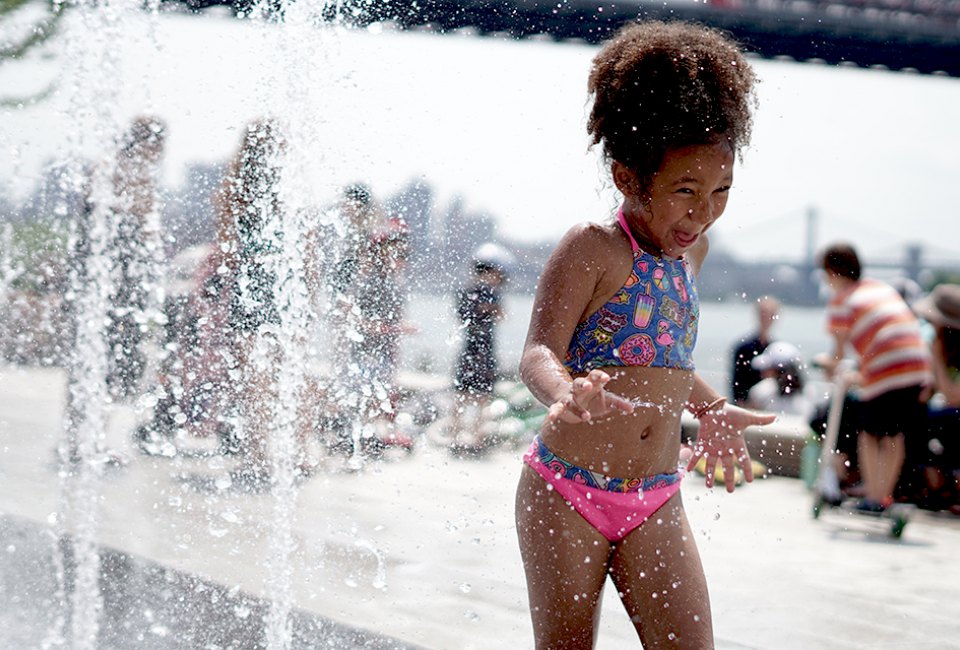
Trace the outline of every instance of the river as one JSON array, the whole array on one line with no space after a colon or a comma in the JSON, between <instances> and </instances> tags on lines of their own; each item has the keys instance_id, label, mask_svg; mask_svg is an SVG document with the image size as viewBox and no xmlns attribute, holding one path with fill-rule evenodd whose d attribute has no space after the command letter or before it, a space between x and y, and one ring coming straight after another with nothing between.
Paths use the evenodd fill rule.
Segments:
<instances>
[{"instance_id":1,"label":"river","mask_svg":"<svg viewBox=\"0 0 960 650\"><path fill-rule=\"evenodd\" d=\"M420 330L406 339L401 351L401 368L414 369L450 376L460 345L453 296L414 294L408 304L407 319ZM720 390L726 386L733 346L755 329L755 311L752 304L740 302L709 302L701 305L701 321L694 359L699 371ZM806 361L819 352L829 351L831 342L825 331L824 312L822 308L785 305L773 332L774 338L792 343L800 349ZM506 375L514 374L522 349L534 298L528 294L510 293L505 296L505 316L497 331L498 354L502 372Z\"/></svg>"}]
</instances>

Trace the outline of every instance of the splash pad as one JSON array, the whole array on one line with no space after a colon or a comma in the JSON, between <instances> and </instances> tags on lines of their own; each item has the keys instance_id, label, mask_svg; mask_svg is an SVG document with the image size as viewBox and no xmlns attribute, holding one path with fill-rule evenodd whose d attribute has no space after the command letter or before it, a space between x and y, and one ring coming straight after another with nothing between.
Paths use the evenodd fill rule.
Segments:
<instances>
[{"instance_id":1,"label":"splash pad","mask_svg":"<svg viewBox=\"0 0 960 650\"><path fill-rule=\"evenodd\" d=\"M223 383L207 393L228 392L216 414L205 413L215 429L226 428L248 467L235 468L229 455L199 448L183 453L184 430L197 415L177 406L168 415L174 431L164 439L140 439L161 449L151 467L133 484L126 435L185 389L183 377L159 382L188 350L161 336L171 325L166 249L176 242L161 222L156 170L167 136L164 120L150 115L150 90L132 118L125 103L123 51L132 46L154 56L164 48L157 31L159 3L148 3L146 16L138 2L79 2L69 7L62 37L64 70L57 92L73 122L58 173L62 196L54 210L64 223L63 310L66 324L57 353L62 371L44 377L61 397L55 405L63 437L38 458L56 452L58 495L46 518L49 530L6 516L2 526L8 552L20 567L34 567L30 578L16 579L3 589L17 602L32 596L44 604L23 631L26 646L83 648L118 647L403 647L373 634L352 631L294 609L294 555L307 553L322 565L324 549L308 549L311 540L295 537L301 465L297 426L319 355L304 333L325 326L335 311L325 275L334 261L334 251L356 234L342 216L318 211L313 201L337 152L317 157L316 148L336 127L319 117L336 101L346 73L337 60L337 40L345 3L321 1L254 4L243 16L248 32L272 58L250 122L236 125L243 138L223 194L235 193L239 207L227 211L226 226L240 234L214 243L214 278L229 278L226 335L236 341L219 351ZM128 552L110 548L104 512L120 483L143 507L133 518L148 527L127 537ZM197 507L205 511L203 530L173 527L162 533L177 538L168 567L139 559L135 547L149 544L163 514L188 516ZM380 592L387 587L382 553L375 541L343 533L364 567L345 580ZM197 576L196 554L257 565L252 581L225 587ZM5 233L2 297L15 287L18 270L8 257L10 237ZM355 364L343 355L327 358L328 375L349 377ZM332 380L323 393L359 410L344 387ZM355 470L361 470L359 425L352 429ZM252 538L232 534L243 526L256 529ZM315 240L317 223L334 242ZM221 323L200 323L215 332ZM31 618L10 609L13 619Z\"/></svg>"}]
</instances>

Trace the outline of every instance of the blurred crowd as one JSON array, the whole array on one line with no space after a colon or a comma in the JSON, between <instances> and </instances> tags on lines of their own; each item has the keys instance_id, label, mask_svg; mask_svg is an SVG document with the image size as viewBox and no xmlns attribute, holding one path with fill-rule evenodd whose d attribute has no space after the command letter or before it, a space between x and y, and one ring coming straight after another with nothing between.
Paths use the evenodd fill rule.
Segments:
<instances>
[{"instance_id":1,"label":"blurred crowd","mask_svg":"<svg viewBox=\"0 0 960 650\"><path fill-rule=\"evenodd\" d=\"M214 190L215 239L166 261L158 209L158 170L166 138L166 124L149 115L130 122L109 165L84 165L75 177L81 199L71 212L64 268L51 264L36 287L10 283L17 273L8 229L0 247L3 358L16 363L45 358L68 369L67 431L77 430L90 397L89 382L102 381L107 400L123 403L147 397L149 416L135 432L135 442L144 453L174 455L193 440L216 441L218 452L237 457L237 474L257 483L271 480L271 432L277 431L280 409L292 412L295 472L309 477L323 454L335 453L354 459L382 455L387 448L412 450L418 432L437 421L434 438L457 454L480 453L499 440L490 421L513 409L532 410L529 394L505 406L497 387L503 375L497 363L496 327L503 317L502 293L513 261L505 249L489 242L463 261L461 282L449 291L460 346L444 399L424 402L398 384L397 368L404 337L419 329L406 318L412 238L402 214L390 213L363 181L342 186L334 203L309 215L290 208L281 183L287 144L281 125L269 118L246 124L222 184ZM861 436L867 403L876 398L863 390L875 357L865 344L843 337L837 350L805 360L800 349L773 335L782 307L773 296L757 300L756 329L737 343L732 353L730 394L737 404L802 420L822 435L828 418L827 396L807 374L815 366L832 382L845 355L861 366L846 399L836 456L843 487L856 497L879 469L896 474L896 486L887 497L960 512L960 286L943 282L926 295L914 284L903 282L886 290L858 275L829 288L834 297L866 284L909 313L922 337L927 361L917 387L919 408L901 435L881 435L876 445ZM91 348L102 357L102 377L90 377L72 351ZM97 314L96 300L103 301L102 326L90 331L85 315ZM78 446L68 438L64 456L76 461ZM833 319L831 336L854 325ZM44 302L45 295L57 297L55 308ZM291 363L296 371L280 376Z\"/></svg>"},{"instance_id":2,"label":"blurred crowd","mask_svg":"<svg viewBox=\"0 0 960 650\"><path fill-rule=\"evenodd\" d=\"M389 212L363 181L344 185L334 203L309 214L291 207L282 178L288 144L281 124L265 118L246 125L221 185L213 191L215 240L180 252L173 260L165 260L158 208L158 171L167 135L164 122L149 115L134 119L119 141L114 159L105 165L86 165L77 175L80 201L71 214L65 268L50 268L42 291L12 291L4 281L3 304L18 304L21 316L0 319L20 342L49 335L59 337L56 361L68 369L66 460L77 462L80 452L75 436L92 395L89 385L102 383L105 398L115 404L148 402L149 414L133 435L143 453L173 456L196 441L216 441L217 452L236 457L236 476L256 485L270 482L276 470L275 433L285 426L295 440L292 461L296 474L309 477L323 454L337 453L357 463L393 447L411 451L414 433L400 413L408 395L396 379L401 342L419 328L406 319L411 236L403 215ZM502 318L501 295L510 255L490 242L463 263L462 283L450 291L463 349L451 386L447 420L454 439L469 439L468 448L482 451L485 436L465 430L482 428L477 418L489 406L497 378L494 325ZM416 404L421 425L438 416L435 404ZM72 353L87 349L101 364ZM43 309L51 314L44 322L30 316ZM10 278L17 270L8 264L3 277ZM43 301L56 297L54 309Z\"/></svg>"},{"instance_id":3,"label":"blurred crowd","mask_svg":"<svg viewBox=\"0 0 960 650\"><path fill-rule=\"evenodd\" d=\"M828 247L821 255L828 298L825 325L836 346L804 359L800 348L773 335L781 314L780 301L767 296L756 303L756 329L736 343L732 351L730 395L738 404L809 424L813 434L809 444L818 447L825 442L831 407L839 409L835 448L827 450L840 490L834 505L849 501L853 508L880 514L894 503L910 503L926 509L960 514L960 284L939 283L927 295L912 281L902 279L889 283L866 276L855 248L843 243ZM821 371L824 381L817 386L807 377L810 369ZM833 392L841 392L840 399L830 401Z\"/></svg>"}]
</instances>

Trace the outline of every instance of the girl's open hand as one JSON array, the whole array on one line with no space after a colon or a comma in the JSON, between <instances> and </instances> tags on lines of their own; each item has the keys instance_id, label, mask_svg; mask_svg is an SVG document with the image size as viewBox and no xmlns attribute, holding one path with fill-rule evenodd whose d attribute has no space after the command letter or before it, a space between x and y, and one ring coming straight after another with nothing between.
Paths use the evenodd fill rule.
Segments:
<instances>
[{"instance_id":1,"label":"girl's open hand","mask_svg":"<svg viewBox=\"0 0 960 650\"><path fill-rule=\"evenodd\" d=\"M713 487L715 473L718 462L722 464L725 485L728 492L733 492L735 487L735 465L740 465L746 482L752 482L753 474L750 456L742 433L748 426L759 426L772 423L777 417L772 414L754 412L732 405L724 405L722 410L707 412L699 421L700 425L697 440L692 449L693 453L687 464L687 471L693 470L701 458L705 458L706 487Z\"/></svg>"},{"instance_id":2,"label":"girl's open hand","mask_svg":"<svg viewBox=\"0 0 960 650\"><path fill-rule=\"evenodd\" d=\"M569 393L551 405L546 416L546 422L551 424L560 421L571 423L586 422L615 410L625 413L631 413L634 409L633 403L622 397L606 391L604 387L611 379L608 374L600 370L593 370L587 376L574 379L571 385Z\"/></svg>"}]
</instances>

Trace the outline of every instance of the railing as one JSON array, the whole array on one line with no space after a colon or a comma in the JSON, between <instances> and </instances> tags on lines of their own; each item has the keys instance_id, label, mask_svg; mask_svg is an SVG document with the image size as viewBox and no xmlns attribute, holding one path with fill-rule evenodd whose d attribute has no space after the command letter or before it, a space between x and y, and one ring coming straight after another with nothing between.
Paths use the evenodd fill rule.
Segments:
<instances>
[{"instance_id":1,"label":"railing","mask_svg":"<svg viewBox=\"0 0 960 650\"><path fill-rule=\"evenodd\" d=\"M728 31L754 53L765 58L789 57L799 61L818 61L960 77L960 0L714 0L707 2L644 2L588 0L382 0L375 2L356 0L339 4L336 14L362 25L386 21L404 28L428 28L441 33L469 28L479 35L502 35L514 38L545 36L558 40L602 41L626 22L639 19L691 20ZM254 0L183 0L194 9L214 4L229 4L239 10Z\"/></svg>"},{"instance_id":2,"label":"railing","mask_svg":"<svg viewBox=\"0 0 960 650\"><path fill-rule=\"evenodd\" d=\"M714 7L733 11L749 8L772 12L789 13L815 13L847 18L857 16L876 21L893 21L906 23L927 22L948 26L956 29L960 20L960 0L711 0L708 4Z\"/></svg>"}]
</instances>

